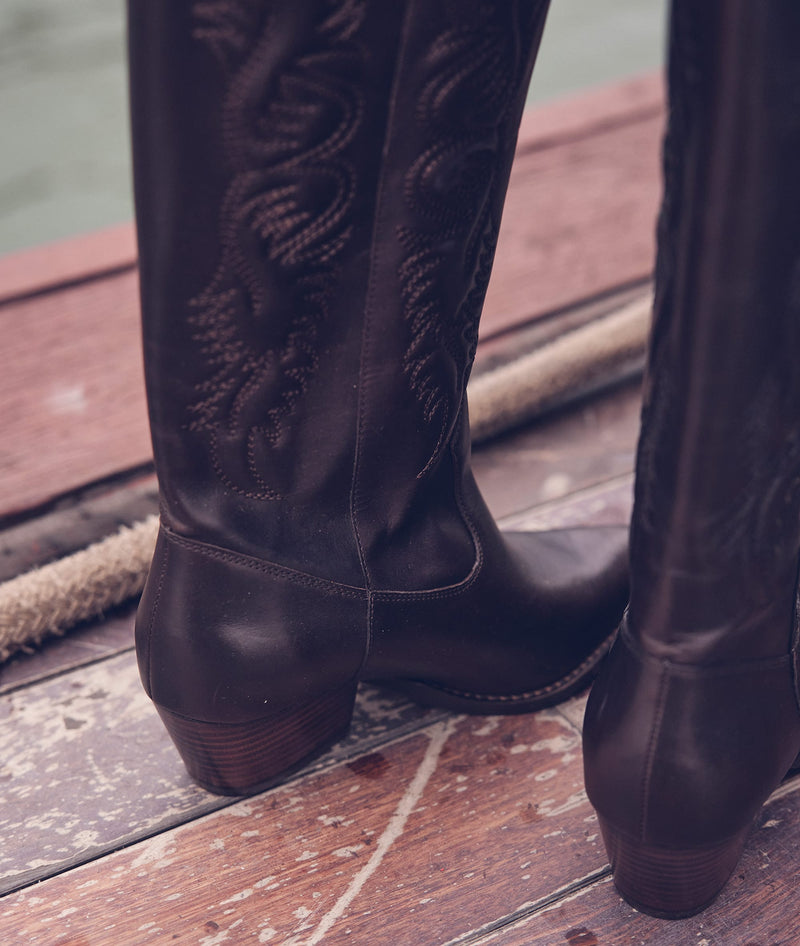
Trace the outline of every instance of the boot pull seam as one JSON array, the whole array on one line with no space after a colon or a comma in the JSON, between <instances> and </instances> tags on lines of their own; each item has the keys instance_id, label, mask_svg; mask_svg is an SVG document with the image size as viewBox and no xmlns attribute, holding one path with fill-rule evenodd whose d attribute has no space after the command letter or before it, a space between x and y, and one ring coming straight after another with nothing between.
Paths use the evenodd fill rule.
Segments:
<instances>
[{"instance_id":1,"label":"boot pull seam","mask_svg":"<svg viewBox=\"0 0 800 946\"><path fill-rule=\"evenodd\" d=\"M268 574L276 578L331 592L343 597L361 601L366 596L366 589L341 584L332 580L324 579L298 571L282 565L257 559L181 536L171 532L162 526L162 533L167 541L204 557Z\"/></svg>"},{"instance_id":2,"label":"boot pull seam","mask_svg":"<svg viewBox=\"0 0 800 946\"><path fill-rule=\"evenodd\" d=\"M397 107L403 63L410 30L411 16L409 3L403 15L402 31L398 39L395 63L383 136L382 160L375 190L375 205L369 249L369 268L364 302L363 321L360 340L355 440L349 508L351 526L355 540L364 581L368 596L371 591L372 583L366 550L362 538L358 518L363 445L366 438L367 420L367 391L370 379L367 368L370 364L369 354L372 342L373 320L370 315L373 310L378 288L376 274L381 253L379 235L385 228L386 157ZM368 624L364 658L364 663L368 659L373 627ZM371 601L367 617L371 619L372 608Z\"/></svg>"},{"instance_id":3,"label":"boot pull seam","mask_svg":"<svg viewBox=\"0 0 800 946\"><path fill-rule=\"evenodd\" d=\"M375 600L386 601L403 601L444 599L456 597L467 592L479 577L485 562L483 547L478 529L463 496L459 473L454 476L453 492L458 511L473 543L475 559L469 573L459 582L449 586L411 591L396 591L388 590L372 593ZM451 440L449 447L455 471L460 471L462 466L459 460L458 452ZM463 401L454 430L454 439L457 439L459 429L464 423Z\"/></svg>"},{"instance_id":4,"label":"boot pull seam","mask_svg":"<svg viewBox=\"0 0 800 946\"><path fill-rule=\"evenodd\" d=\"M795 597L794 618L790 653L792 658L792 679L795 704L799 714L800 712L800 562L798 568L798 577L795 588Z\"/></svg>"},{"instance_id":5,"label":"boot pull seam","mask_svg":"<svg viewBox=\"0 0 800 946\"><path fill-rule=\"evenodd\" d=\"M146 658L147 674L146 691L152 695L153 687L153 681L155 677L153 663L153 657L154 651L153 642L156 619L160 606L166 575L170 551L168 541L162 543L162 559L160 567L158 581L148 624L146 636L147 660ZM162 526L161 532L165 539L167 538L165 531Z\"/></svg>"},{"instance_id":6,"label":"boot pull seam","mask_svg":"<svg viewBox=\"0 0 800 946\"><path fill-rule=\"evenodd\" d=\"M650 790L652 782L656 753L662 729L666 696L669 685L669 677L666 666L663 665L659 682L655 715L648 742L640 793L640 819L638 836L641 841L646 841L649 810Z\"/></svg>"}]
</instances>

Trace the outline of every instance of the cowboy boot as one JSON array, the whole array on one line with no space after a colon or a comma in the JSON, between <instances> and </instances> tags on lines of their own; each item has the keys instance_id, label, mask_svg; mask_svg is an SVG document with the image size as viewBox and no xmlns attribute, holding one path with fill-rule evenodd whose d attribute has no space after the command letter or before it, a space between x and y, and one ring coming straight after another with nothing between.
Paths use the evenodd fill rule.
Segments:
<instances>
[{"instance_id":1,"label":"cowboy boot","mask_svg":"<svg viewBox=\"0 0 800 946\"><path fill-rule=\"evenodd\" d=\"M548 3L535 0L210 0L129 0L132 112L147 391L163 518L136 625L141 676L193 778L212 791L237 794L264 788L343 733L349 723L358 680L387 681L427 703L477 713L523 712L560 700L584 684L601 658L628 596L624 530L586 530L501 536L480 497L471 473L465 396L522 106Z\"/></svg>"},{"instance_id":2,"label":"cowboy boot","mask_svg":"<svg viewBox=\"0 0 800 946\"><path fill-rule=\"evenodd\" d=\"M755 4L744 0L675 0L672 11L669 80L669 122L664 154L665 194L660 222L655 311L637 463L631 542L631 601L620 635L591 692L584 725L585 773L588 794L597 811L618 890L637 910L672 919L697 913L711 902L732 872L758 810L789 769L800 747L797 677L797 579L800 544L800 375L796 363L800 342L800 119L800 6L779 0Z\"/></svg>"}]
</instances>

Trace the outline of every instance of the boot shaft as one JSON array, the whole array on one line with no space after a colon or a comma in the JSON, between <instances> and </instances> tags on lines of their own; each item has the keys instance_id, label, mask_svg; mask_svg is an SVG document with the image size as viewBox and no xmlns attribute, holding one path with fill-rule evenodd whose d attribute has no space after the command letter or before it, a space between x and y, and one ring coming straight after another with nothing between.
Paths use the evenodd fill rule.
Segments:
<instances>
[{"instance_id":1,"label":"boot shaft","mask_svg":"<svg viewBox=\"0 0 800 946\"><path fill-rule=\"evenodd\" d=\"M524 97L546 10L547 2L296 0L158 3L153 0L130 0L131 86L146 369L152 431L165 520L175 531L349 583L402 588L432 587L463 579L475 564L476 544L460 494L472 493L464 396ZM419 550L419 564L408 570L409 549Z\"/></svg>"},{"instance_id":2,"label":"boot shaft","mask_svg":"<svg viewBox=\"0 0 800 946\"><path fill-rule=\"evenodd\" d=\"M585 790L596 810L618 891L636 908L660 917L680 919L707 908L734 870L753 821L800 751L796 590L800 526L800 374L795 363L800 331L800 111L800 7L788 0L707 0L675 0L672 9L668 133L664 151L665 193L659 230L655 315L646 382L631 538L631 600L626 620L592 690L583 723Z\"/></svg>"},{"instance_id":3,"label":"boot shaft","mask_svg":"<svg viewBox=\"0 0 800 946\"><path fill-rule=\"evenodd\" d=\"M785 652L794 617L794 588L800 544L800 373L795 364L800 338L800 182L797 171L800 148L800 57L794 39L800 32L800 9L789 3L714 2L701 5L678 0L673 7L670 59L670 114L664 151L665 193L659 228L656 301L637 463L637 486L631 545L633 569L631 629L646 628L647 646L653 653L689 660L712 648L716 655L766 656Z\"/></svg>"}]
</instances>

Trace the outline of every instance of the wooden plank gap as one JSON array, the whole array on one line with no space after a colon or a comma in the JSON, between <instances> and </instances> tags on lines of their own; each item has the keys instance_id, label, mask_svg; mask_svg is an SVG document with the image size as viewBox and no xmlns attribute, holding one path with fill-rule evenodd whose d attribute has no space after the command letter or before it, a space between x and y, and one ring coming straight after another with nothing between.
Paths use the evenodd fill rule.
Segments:
<instances>
[{"instance_id":1,"label":"wooden plank gap","mask_svg":"<svg viewBox=\"0 0 800 946\"><path fill-rule=\"evenodd\" d=\"M131 221L122 224L72 238L13 253L0 257L0 306L38 296L134 269L137 265L136 229Z\"/></svg>"},{"instance_id":2,"label":"wooden plank gap","mask_svg":"<svg viewBox=\"0 0 800 946\"><path fill-rule=\"evenodd\" d=\"M599 511L605 512L610 509L619 514L617 524L626 524L633 496L633 472L625 472L551 500L539 503L525 510L503 517L497 521L502 530L533 531L552 528L562 528L579 521L585 524L602 524L594 517L587 514L587 506L597 505ZM564 516L568 517L568 521L564 521Z\"/></svg>"},{"instance_id":3,"label":"wooden plank gap","mask_svg":"<svg viewBox=\"0 0 800 946\"><path fill-rule=\"evenodd\" d=\"M123 488L145 478L155 476L155 467L152 459L114 472L53 495L33 506L0 513L0 531L6 530L77 505L91 498L117 488Z\"/></svg>"},{"instance_id":4,"label":"wooden plank gap","mask_svg":"<svg viewBox=\"0 0 800 946\"><path fill-rule=\"evenodd\" d=\"M585 142L593 137L610 133L634 125L648 122L663 116L663 106L655 105L635 111L611 117L604 117L588 123L582 129L576 127L573 131L565 132L549 137L537 136L535 140L524 142L514 151L516 160L541 152Z\"/></svg>"},{"instance_id":5,"label":"wooden plank gap","mask_svg":"<svg viewBox=\"0 0 800 946\"><path fill-rule=\"evenodd\" d=\"M517 147L518 153L539 148L542 143L549 142L551 146L560 141L571 141L585 129L588 133L596 124L600 115L605 122L618 120L624 124L630 116L637 116L640 121L645 113L663 114L665 110L665 84L662 70L657 70L618 82L608 83L595 88L563 96L545 103L534 104L523 113Z\"/></svg>"},{"instance_id":6,"label":"wooden plank gap","mask_svg":"<svg viewBox=\"0 0 800 946\"><path fill-rule=\"evenodd\" d=\"M0 311L5 307L32 300L56 293L88 285L100 281L133 272L138 269L138 263L134 263L96 270L74 278L23 291L15 295L0 297Z\"/></svg>"},{"instance_id":7,"label":"wooden plank gap","mask_svg":"<svg viewBox=\"0 0 800 946\"><path fill-rule=\"evenodd\" d=\"M446 942L441 946L477 946L490 942L496 934L511 928L521 922L527 922L532 918L594 887L599 883L607 882L612 872L609 864L573 881L534 902L523 905L515 911Z\"/></svg>"},{"instance_id":8,"label":"wooden plank gap","mask_svg":"<svg viewBox=\"0 0 800 946\"><path fill-rule=\"evenodd\" d=\"M476 357L476 364L489 347L488 343L496 343L506 340L513 341L534 330L546 340L558 337L571 327L570 322L581 324L620 308L638 296L652 291L653 283L651 275L644 275L620 283L550 309L532 311L529 317L523 317L513 323L494 325L481 335Z\"/></svg>"}]
</instances>

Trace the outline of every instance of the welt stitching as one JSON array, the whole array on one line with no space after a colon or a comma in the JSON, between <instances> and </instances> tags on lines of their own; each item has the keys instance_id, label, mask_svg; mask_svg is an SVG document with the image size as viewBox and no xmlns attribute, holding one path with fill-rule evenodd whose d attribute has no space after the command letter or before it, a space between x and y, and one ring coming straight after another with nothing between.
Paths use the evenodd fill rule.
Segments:
<instances>
[{"instance_id":1,"label":"welt stitching","mask_svg":"<svg viewBox=\"0 0 800 946\"><path fill-rule=\"evenodd\" d=\"M558 693L566 689L579 680L595 666L608 651L614 639L616 632L614 632L579 665L562 678L541 688L516 694L485 694L459 690L426 682L423 684L428 688L457 697L476 700L486 703L500 705L505 704L509 705L544 698L552 694Z\"/></svg>"}]
</instances>

